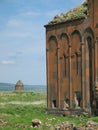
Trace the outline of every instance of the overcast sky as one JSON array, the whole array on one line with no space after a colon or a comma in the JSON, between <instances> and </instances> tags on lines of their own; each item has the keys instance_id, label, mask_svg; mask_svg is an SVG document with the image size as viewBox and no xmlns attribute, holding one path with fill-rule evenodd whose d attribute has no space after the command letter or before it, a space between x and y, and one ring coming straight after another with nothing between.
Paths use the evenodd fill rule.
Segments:
<instances>
[{"instance_id":1,"label":"overcast sky","mask_svg":"<svg viewBox=\"0 0 98 130\"><path fill-rule=\"evenodd\" d=\"M85 0L0 0L0 82L12 83L16 83L19 79L20 81L21 79L24 84L35 85L46 85L46 54L45 49L46 51L45 44L45 37L46 39L44 25L51 21L54 16L63 12L65 12L69 10L82 3Z\"/></svg>"}]
</instances>

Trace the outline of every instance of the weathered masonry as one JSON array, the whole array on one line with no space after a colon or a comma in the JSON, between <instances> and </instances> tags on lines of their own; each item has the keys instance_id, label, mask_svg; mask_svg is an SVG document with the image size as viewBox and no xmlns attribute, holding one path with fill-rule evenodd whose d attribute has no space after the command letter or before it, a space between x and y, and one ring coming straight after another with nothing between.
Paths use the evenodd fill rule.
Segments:
<instances>
[{"instance_id":1,"label":"weathered masonry","mask_svg":"<svg viewBox=\"0 0 98 130\"><path fill-rule=\"evenodd\" d=\"M46 55L47 75L47 112L50 113L58 113L67 115L68 112L72 113L73 112L86 111L86 112L98 114L98 0L87 0L81 5L77 7L65 14L63 13L59 16L55 16L53 20L46 25L45 24L46 32Z\"/></svg>"}]
</instances>

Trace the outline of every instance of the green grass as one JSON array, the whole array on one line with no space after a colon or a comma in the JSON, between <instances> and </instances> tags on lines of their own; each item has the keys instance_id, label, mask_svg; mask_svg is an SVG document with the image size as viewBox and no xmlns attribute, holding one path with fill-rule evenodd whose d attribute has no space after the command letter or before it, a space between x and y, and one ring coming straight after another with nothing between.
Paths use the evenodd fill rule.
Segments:
<instances>
[{"instance_id":1,"label":"green grass","mask_svg":"<svg viewBox=\"0 0 98 130\"><path fill-rule=\"evenodd\" d=\"M71 118L73 117L65 117L61 116L49 115L45 113L46 104L46 94L44 93L40 93L24 92L1 92L0 95L0 130L24 130L22 129L28 130L32 130L32 128L30 128L32 119L36 119L34 118L40 119L43 125L39 128L34 128L34 130L49 130L46 126L46 124L51 124L53 126L57 124L61 124L63 122L68 121L77 125L87 124L85 123L89 120L92 120L96 122L98 122L98 117L92 117L94 116L88 117L82 117L84 116L77 117ZM44 103L39 104L35 105L31 103L36 101L38 102L41 101L45 101ZM22 104L18 104L15 102L25 102ZM28 102L29 102L29 104L25 104ZM13 104L10 102L14 102Z\"/></svg>"},{"instance_id":2,"label":"green grass","mask_svg":"<svg viewBox=\"0 0 98 130\"><path fill-rule=\"evenodd\" d=\"M46 94L41 93L27 92L1 92L0 95L0 102L4 102L17 101L32 101L30 102L35 101L37 101L40 100L38 101L42 100L46 100Z\"/></svg>"}]
</instances>

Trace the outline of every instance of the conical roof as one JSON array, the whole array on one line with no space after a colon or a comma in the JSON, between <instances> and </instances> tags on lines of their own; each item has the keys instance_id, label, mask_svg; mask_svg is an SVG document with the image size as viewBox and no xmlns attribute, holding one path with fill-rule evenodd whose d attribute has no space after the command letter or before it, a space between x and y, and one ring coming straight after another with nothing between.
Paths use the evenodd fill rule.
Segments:
<instances>
[{"instance_id":1,"label":"conical roof","mask_svg":"<svg viewBox=\"0 0 98 130\"><path fill-rule=\"evenodd\" d=\"M23 85L22 81L20 80L15 84L19 86Z\"/></svg>"}]
</instances>

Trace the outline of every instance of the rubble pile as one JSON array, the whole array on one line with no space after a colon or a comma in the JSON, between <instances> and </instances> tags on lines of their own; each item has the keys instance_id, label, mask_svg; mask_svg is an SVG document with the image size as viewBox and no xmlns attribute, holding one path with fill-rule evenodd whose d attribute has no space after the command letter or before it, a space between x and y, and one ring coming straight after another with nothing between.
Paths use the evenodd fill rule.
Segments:
<instances>
[{"instance_id":1,"label":"rubble pile","mask_svg":"<svg viewBox=\"0 0 98 130\"><path fill-rule=\"evenodd\" d=\"M36 128L36 126L39 130L42 129L43 129L43 127L48 130L98 130L98 123L97 123L93 121L88 121L85 125L77 126L67 121L63 122L62 123L57 125L53 125L50 123L49 122L49 121L53 121L52 122L57 120L54 118L52 119L46 119L46 123L45 124L41 124L43 123L38 119L34 119L32 120L32 124L31 128Z\"/></svg>"},{"instance_id":2,"label":"rubble pile","mask_svg":"<svg viewBox=\"0 0 98 130\"><path fill-rule=\"evenodd\" d=\"M77 126L74 125L69 123L69 122L62 123L61 125L55 126L54 130L98 130L98 123L91 121L89 121L85 124L87 125L77 127Z\"/></svg>"}]
</instances>

